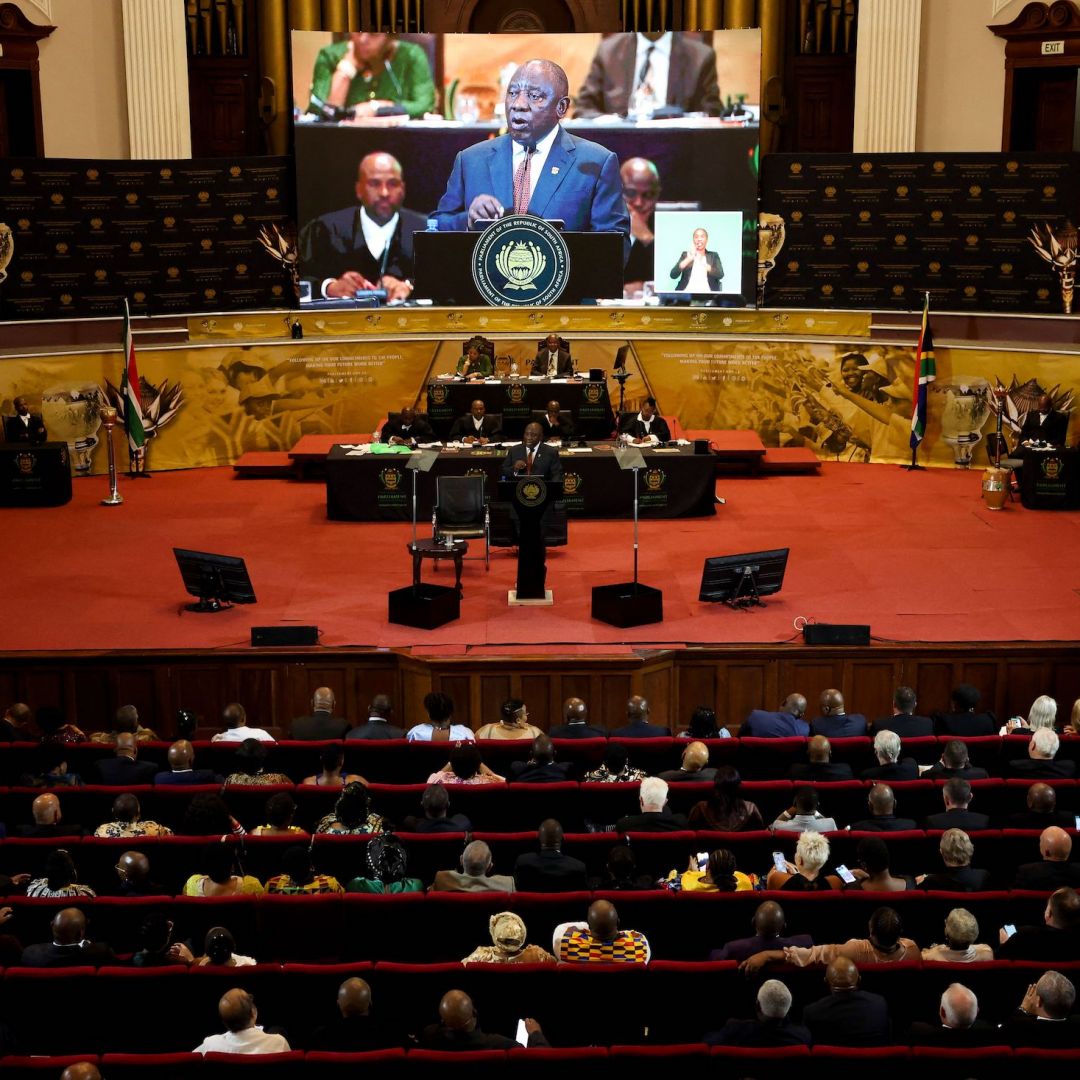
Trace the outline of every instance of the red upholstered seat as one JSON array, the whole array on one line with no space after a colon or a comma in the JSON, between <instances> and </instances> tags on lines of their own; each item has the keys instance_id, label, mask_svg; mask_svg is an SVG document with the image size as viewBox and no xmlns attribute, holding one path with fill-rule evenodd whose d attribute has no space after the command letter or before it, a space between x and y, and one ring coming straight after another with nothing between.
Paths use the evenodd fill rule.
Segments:
<instances>
[{"instance_id":1,"label":"red upholstered seat","mask_svg":"<svg viewBox=\"0 0 1080 1080\"><path fill-rule=\"evenodd\" d=\"M811 1050L811 1056L815 1059L831 1059L838 1063L843 1062L857 1064L862 1063L867 1064L907 1059L910 1052L908 1046L852 1047L829 1045L814 1045Z\"/></svg>"},{"instance_id":2,"label":"red upholstered seat","mask_svg":"<svg viewBox=\"0 0 1080 1080\"><path fill-rule=\"evenodd\" d=\"M1070 1049L1016 1048L1013 1052L1014 1057L1018 1060L1018 1066L1023 1060L1049 1063L1054 1062L1076 1064L1080 1059L1080 1048Z\"/></svg>"},{"instance_id":3,"label":"red upholstered seat","mask_svg":"<svg viewBox=\"0 0 1080 1080\"><path fill-rule=\"evenodd\" d=\"M622 1045L611 1046L609 1053L612 1058L682 1059L691 1058L704 1058L709 1056L709 1047L702 1043L686 1043L682 1044L630 1046Z\"/></svg>"},{"instance_id":4,"label":"red upholstered seat","mask_svg":"<svg viewBox=\"0 0 1080 1080\"><path fill-rule=\"evenodd\" d=\"M987 1062L1011 1058L1013 1054L1012 1048L1006 1045L967 1048L950 1048L915 1046L911 1048L913 1057L919 1062L947 1063L961 1061L965 1066L970 1062Z\"/></svg>"},{"instance_id":5,"label":"red upholstered seat","mask_svg":"<svg viewBox=\"0 0 1080 1080\"><path fill-rule=\"evenodd\" d=\"M253 1055L235 1054L209 1053L205 1055L201 1073L204 1077L228 1080L238 1071L250 1070L259 1077L271 1077L275 1080L305 1076L303 1051L292 1051L286 1053Z\"/></svg>"},{"instance_id":6,"label":"red upholstered seat","mask_svg":"<svg viewBox=\"0 0 1080 1080\"><path fill-rule=\"evenodd\" d=\"M97 1054L77 1054L69 1055L41 1057L23 1056L7 1056L0 1059L0 1075L6 1080L21 1080L25 1077L41 1080L46 1077L52 1080L60 1075L63 1070L69 1066L81 1062L88 1062L98 1065L100 1060Z\"/></svg>"},{"instance_id":7,"label":"red upholstered seat","mask_svg":"<svg viewBox=\"0 0 1080 1080\"><path fill-rule=\"evenodd\" d=\"M353 1080L373 1074L380 1075L400 1072L405 1060L405 1050L399 1048L358 1053L307 1052L304 1061L304 1075L329 1079L340 1077L344 1080Z\"/></svg>"},{"instance_id":8,"label":"red upholstered seat","mask_svg":"<svg viewBox=\"0 0 1080 1080\"><path fill-rule=\"evenodd\" d=\"M203 1060L202 1055L188 1052L152 1054L104 1054L101 1059L101 1069L107 1080L123 1080L129 1078L136 1080L151 1075L157 1080L181 1080L194 1074L202 1076Z\"/></svg>"}]
</instances>

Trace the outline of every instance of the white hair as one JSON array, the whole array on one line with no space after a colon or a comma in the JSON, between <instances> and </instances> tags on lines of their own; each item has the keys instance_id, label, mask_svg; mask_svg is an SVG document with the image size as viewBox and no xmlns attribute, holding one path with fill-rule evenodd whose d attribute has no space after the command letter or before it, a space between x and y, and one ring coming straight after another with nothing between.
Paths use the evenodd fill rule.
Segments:
<instances>
[{"instance_id":1,"label":"white hair","mask_svg":"<svg viewBox=\"0 0 1080 1080\"><path fill-rule=\"evenodd\" d=\"M959 983L953 983L942 994L940 1004L942 1017L947 1027L964 1029L973 1026L978 1014L978 1003L976 995L968 988Z\"/></svg>"},{"instance_id":2,"label":"white hair","mask_svg":"<svg viewBox=\"0 0 1080 1080\"><path fill-rule=\"evenodd\" d=\"M1035 730L1031 737L1031 745L1042 757L1054 758L1059 749L1060 741L1058 736L1050 727L1040 727Z\"/></svg>"},{"instance_id":3,"label":"white hair","mask_svg":"<svg viewBox=\"0 0 1080 1080\"><path fill-rule=\"evenodd\" d=\"M792 995L784 983L775 979L769 979L762 984L757 994L757 1004L762 1017L769 1019L782 1019L787 1016L792 1004Z\"/></svg>"},{"instance_id":4,"label":"white hair","mask_svg":"<svg viewBox=\"0 0 1080 1080\"><path fill-rule=\"evenodd\" d=\"M974 850L973 844L966 832L957 828L947 829L942 835L939 844L939 850L944 863L949 867L962 867L970 865Z\"/></svg>"},{"instance_id":5,"label":"white hair","mask_svg":"<svg viewBox=\"0 0 1080 1080\"><path fill-rule=\"evenodd\" d=\"M873 745L875 753L879 758L883 758L884 762L895 763L898 759L901 748L901 741L898 735L890 730L882 730L875 736Z\"/></svg>"},{"instance_id":6,"label":"white hair","mask_svg":"<svg viewBox=\"0 0 1080 1080\"><path fill-rule=\"evenodd\" d=\"M796 849L796 858L800 860L805 868L811 871L820 870L825 864L829 856L829 843L826 837L820 833L812 831L803 831L799 837Z\"/></svg>"},{"instance_id":7,"label":"white hair","mask_svg":"<svg viewBox=\"0 0 1080 1080\"><path fill-rule=\"evenodd\" d=\"M1053 728L1056 721L1057 711L1057 701L1048 695L1041 695L1034 700L1028 714L1027 720L1030 727L1034 729L1045 728Z\"/></svg>"},{"instance_id":8,"label":"white hair","mask_svg":"<svg viewBox=\"0 0 1080 1080\"><path fill-rule=\"evenodd\" d=\"M975 942L979 933L978 923L974 915L965 908L954 908L949 913L945 922L945 931L948 942L952 947L967 947Z\"/></svg>"},{"instance_id":9,"label":"white hair","mask_svg":"<svg viewBox=\"0 0 1080 1080\"><path fill-rule=\"evenodd\" d=\"M662 810L667 801L668 795L668 783L657 777L648 777L641 782L639 793L640 804L643 810Z\"/></svg>"}]
</instances>

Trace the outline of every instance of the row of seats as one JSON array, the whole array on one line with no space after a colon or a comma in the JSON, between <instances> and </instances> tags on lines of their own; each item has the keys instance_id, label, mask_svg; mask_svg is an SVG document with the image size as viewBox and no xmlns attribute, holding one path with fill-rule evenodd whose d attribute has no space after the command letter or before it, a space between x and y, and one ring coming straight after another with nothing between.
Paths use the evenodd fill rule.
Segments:
<instances>
[{"instance_id":1,"label":"row of seats","mask_svg":"<svg viewBox=\"0 0 1080 1080\"><path fill-rule=\"evenodd\" d=\"M584 831L587 826L615 824L622 816L639 812L638 783L563 783L547 784L450 785L451 812L466 814L475 829L510 831L536 828L544 818L556 817L567 831ZM143 820L155 820L178 831L191 799L197 794L222 793L232 814L249 829L266 823L266 801L279 790L291 793L298 806L295 824L310 829L333 810L340 790L319 787L283 785L221 788L211 785L186 787L87 787L53 789L59 798L65 822L82 824L92 831L97 824L112 820L112 804L117 795L130 791L139 798ZM1030 780L973 780L971 809L991 816L991 824L1006 826L1011 815L1025 810ZM816 782L822 812L843 826L868 818L867 797L870 781ZM891 783L897 798L897 816L912 819L921 825L926 816L944 811L941 781L919 780ZM399 827L407 817L421 814L420 803L425 784L400 785L370 784L371 809ZM803 785L788 780L748 781L740 788L740 797L758 804L766 825L792 806L795 789ZM41 788L0 788L0 818L12 835L16 826L32 822L32 805ZM713 792L709 783L679 783L670 785L668 800L671 811L684 814ZM1053 781L1059 811L1080 815L1080 781Z\"/></svg>"},{"instance_id":2,"label":"row of seats","mask_svg":"<svg viewBox=\"0 0 1080 1080\"><path fill-rule=\"evenodd\" d=\"M686 870L690 854L728 847L742 871L764 875L772 865L772 852L780 851L793 860L798 833L757 831L735 833L697 831L629 834L630 839L615 833L569 833L564 836L563 853L583 861L590 878L603 875L611 848L630 842L638 872L656 880L672 870ZM119 891L114 867L121 851L136 850L148 855L154 881L169 893L179 893L188 877L200 871L207 837L170 837L158 839L15 839L0 843L0 874L42 874L49 852L61 846L72 854L81 881L103 895ZM857 846L865 836L883 837L889 847L892 873L913 875L941 869L938 832L917 831L889 833L830 832L830 870L838 864L858 866ZM993 881L1004 888L1012 884L1018 864L1039 861L1039 832L1032 830L990 830L974 834L976 867L990 871ZM463 833L423 834L398 833L408 852L408 875L429 885L439 869L455 869L468 836ZM369 836L315 835L311 851L316 871L336 877L343 885L355 876L371 876L366 854ZM264 882L282 870L283 851L299 842L295 836L247 837L237 855L244 871ZM491 833L479 831L472 838L485 841L492 850L495 873L511 875L517 856L537 850L536 832Z\"/></svg>"},{"instance_id":3,"label":"row of seats","mask_svg":"<svg viewBox=\"0 0 1080 1080\"><path fill-rule=\"evenodd\" d=\"M447 743L347 740L343 744L347 768L377 782L412 782L445 764L450 749ZM745 778L772 778L784 775L791 763L806 760L806 738L733 738L706 740L712 765L734 765ZM320 752L329 743L284 741L270 745L268 771L280 771L296 780L318 773ZM964 738L972 763L996 774L1008 760L1027 757L1028 738L1022 736ZM610 739L627 747L632 764L651 773L677 767L686 739ZM601 738L584 740L555 740L557 759L590 769L600 765L610 740ZM36 743L6 743L0 764L0 782L14 783L23 774L38 767L39 747ZM877 765L870 737L832 739L832 761L850 763L855 772ZM494 741L477 743L486 764L503 775L511 762L527 758L530 741ZM235 769L236 743L195 742L196 766L227 774ZM938 760L949 737L931 736L903 740L902 754L926 765ZM68 746L68 770L87 776L94 761L113 752L108 745L85 743ZM139 758L165 766L168 742L139 744ZM1080 738L1062 737L1058 758L1080 761Z\"/></svg>"},{"instance_id":4,"label":"row of seats","mask_svg":"<svg viewBox=\"0 0 1080 1080\"><path fill-rule=\"evenodd\" d=\"M602 896L615 902L622 926L645 932L656 958L699 961L730 940L748 935L756 906L767 898L780 902L785 910L789 933L809 933L816 942L835 942L865 935L871 913L884 903L896 909L904 922L904 933L922 945L942 942L945 917L957 905L968 909L978 921L981 941L996 942L1000 926L1041 924L1047 900L1046 893L1011 891L965 893L908 891L903 893L813 892L672 893L662 890L612 892L534 893L416 893L397 895L236 896L220 898L170 897L73 899L8 897L3 900L15 913L3 932L16 934L24 944L51 940L50 922L56 911L74 904L87 913L89 939L109 943L119 955L134 952L142 919L153 912L167 915L175 923L175 937L201 948L207 930L220 924L232 930L238 951L266 962L327 964L345 961L458 961L480 944L490 944L488 920L493 913L513 909L525 922L532 942L542 943L561 922L583 920L592 900Z\"/></svg>"},{"instance_id":5,"label":"row of seats","mask_svg":"<svg viewBox=\"0 0 1080 1080\"><path fill-rule=\"evenodd\" d=\"M464 989L475 1003L481 1028L488 1033L513 1033L519 1017L535 1017L553 1046L694 1043L732 1016L752 1016L759 978L747 978L734 962L691 964L656 961L649 965L566 965L340 964L329 968L301 964L284 967L198 968L7 969L0 984L3 1014L16 1033L20 1052L76 1053L93 1047L98 1053L190 1050L218 1028L217 1002L226 989L242 987L254 995L261 1025L283 1032L294 1050L314 1047L313 1032L333 1017L337 988L346 977L361 976L372 989L372 1014L387 1042L405 1045L437 1017L439 1000L450 989ZM1039 977L1041 966L992 962L979 964L864 965L860 968L862 988L888 997L894 1037L900 1042L912 1021L933 1021L942 990L959 980L975 992L983 1019L1000 1024L1018 1007L1027 987ZM781 977L793 995L793 1017L826 993L820 968L769 970L762 978ZM153 1001L154 1023L121 1020L117 1004L132 1005ZM1080 963L1054 965L1073 980L1080 974ZM40 1017L63 1017L63 1023L45 1028Z\"/></svg>"}]
</instances>

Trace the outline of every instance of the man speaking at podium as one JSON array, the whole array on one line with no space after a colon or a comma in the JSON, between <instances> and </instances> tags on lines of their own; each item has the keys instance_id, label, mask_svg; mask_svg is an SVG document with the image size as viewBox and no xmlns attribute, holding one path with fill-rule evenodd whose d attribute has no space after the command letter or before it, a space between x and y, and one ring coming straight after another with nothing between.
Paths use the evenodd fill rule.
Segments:
<instances>
[{"instance_id":1,"label":"man speaking at podium","mask_svg":"<svg viewBox=\"0 0 1080 1080\"><path fill-rule=\"evenodd\" d=\"M559 482L563 481L563 471L558 451L543 441L543 433L540 423L532 422L525 427L522 443L511 447L502 465L501 474L504 479L522 478L527 475L539 476L546 481Z\"/></svg>"},{"instance_id":2,"label":"man speaking at podium","mask_svg":"<svg viewBox=\"0 0 1080 1080\"><path fill-rule=\"evenodd\" d=\"M442 231L458 231L514 213L529 213L548 219L561 219L568 231L622 232L624 239L624 259L629 250L629 220L623 197L617 156L598 144L569 134L559 124L570 104L566 73L550 60L533 59L519 67L508 84L505 106L509 133L472 146L457 154L447 187L434 215Z\"/></svg>"}]
</instances>

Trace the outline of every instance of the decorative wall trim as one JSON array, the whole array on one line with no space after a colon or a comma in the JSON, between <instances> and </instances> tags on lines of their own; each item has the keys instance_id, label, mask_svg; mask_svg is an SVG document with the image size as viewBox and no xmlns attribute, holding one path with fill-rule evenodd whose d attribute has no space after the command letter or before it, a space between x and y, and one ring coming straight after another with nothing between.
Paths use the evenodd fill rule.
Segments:
<instances>
[{"instance_id":1,"label":"decorative wall trim","mask_svg":"<svg viewBox=\"0 0 1080 1080\"><path fill-rule=\"evenodd\" d=\"M856 57L855 110L853 148L855 153L908 152L915 150L922 4L921 0L863 0L859 10L859 45Z\"/></svg>"}]
</instances>

